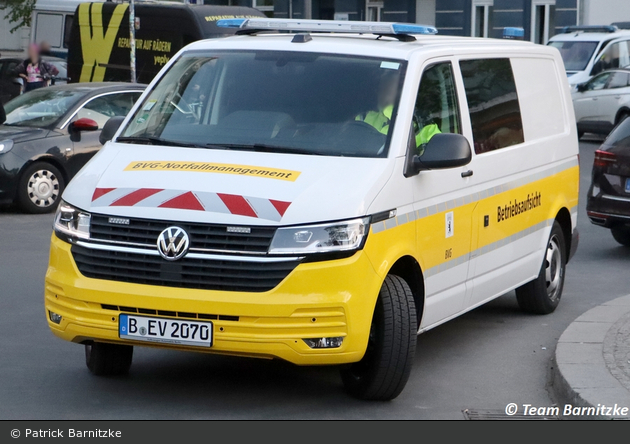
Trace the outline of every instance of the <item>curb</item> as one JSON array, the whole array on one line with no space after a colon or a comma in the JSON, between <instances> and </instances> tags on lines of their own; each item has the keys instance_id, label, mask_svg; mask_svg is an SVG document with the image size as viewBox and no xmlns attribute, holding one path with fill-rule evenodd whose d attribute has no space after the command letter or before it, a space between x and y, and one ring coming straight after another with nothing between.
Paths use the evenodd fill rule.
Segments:
<instances>
[{"instance_id":1,"label":"curb","mask_svg":"<svg viewBox=\"0 0 630 444\"><path fill-rule=\"evenodd\" d=\"M617 406L630 408L630 379L623 369L626 365L619 366L621 353L616 353L620 348L620 340L630 324L630 294L613 300L591 309L572 322L559 338L553 361L552 388L561 410L568 404L576 407L597 408L601 406ZM629 413L615 416L602 411L602 413L588 416L573 416L572 419L628 419ZM624 359L630 361L630 357L622 350Z\"/></svg>"}]
</instances>

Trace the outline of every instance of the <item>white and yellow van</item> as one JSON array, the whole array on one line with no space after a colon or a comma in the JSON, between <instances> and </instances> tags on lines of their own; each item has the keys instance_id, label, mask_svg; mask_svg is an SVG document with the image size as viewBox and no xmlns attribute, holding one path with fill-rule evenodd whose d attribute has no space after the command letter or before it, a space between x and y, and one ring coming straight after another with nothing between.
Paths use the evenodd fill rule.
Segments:
<instances>
[{"instance_id":1,"label":"white and yellow van","mask_svg":"<svg viewBox=\"0 0 630 444\"><path fill-rule=\"evenodd\" d=\"M279 358L301 365L342 364L342 378L350 394L367 399L392 399L402 391L411 371L417 335L514 289L521 307L530 313L554 312L562 293L566 264L577 246L578 144L569 88L558 49L523 42L434 36L434 29L417 25L235 18L218 24L239 28L239 36L191 44L177 54L151 84L127 118L110 119L101 136L110 141L68 185L56 216L45 289L46 313L51 330L61 338L85 345L88 369L100 375L125 373L131 366L133 346L151 346L263 358ZM291 30L295 33L260 33L270 29Z\"/></svg>"}]
</instances>

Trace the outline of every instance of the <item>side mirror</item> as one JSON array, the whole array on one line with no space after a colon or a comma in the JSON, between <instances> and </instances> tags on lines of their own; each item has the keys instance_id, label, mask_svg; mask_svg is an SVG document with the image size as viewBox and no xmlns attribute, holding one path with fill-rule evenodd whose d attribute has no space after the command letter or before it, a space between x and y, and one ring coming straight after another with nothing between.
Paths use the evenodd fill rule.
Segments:
<instances>
[{"instance_id":1,"label":"side mirror","mask_svg":"<svg viewBox=\"0 0 630 444\"><path fill-rule=\"evenodd\" d=\"M71 123L70 128L71 132L76 132L95 131L99 129L97 122L91 119L87 118L81 118Z\"/></svg>"},{"instance_id":2,"label":"side mirror","mask_svg":"<svg viewBox=\"0 0 630 444\"><path fill-rule=\"evenodd\" d=\"M111 117L105 124L99 136L99 142L103 145L112 139L122 123L125 117L119 116L115 117Z\"/></svg>"},{"instance_id":3,"label":"side mirror","mask_svg":"<svg viewBox=\"0 0 630 444\"><path fill-rule=\"evenodd\" d=\"M3 124L6 120L6 113L2 103L0 101L0 124Z\"/></svg>"},{"instance_id":4,"label":"side mirror","mask_svg":"<svg viewBox=\"0 0 630 444\"><path fill-rule=\"evenodd\" d=\"M408 176L414 175L424 170L445 169L460 167L469 164L472 158L472 151L468 140L460 134L442 133L434 135L425 147L424 152L421 156L413 155L410 160L410 164L408 169L411 174L405 174Z\"/></svg>"},{"instance_id":5,"label":"side mirror","mask_svg":"<svg viewBox=\"0 0 630 444\"><path fill-rule=\"evenodd\" d=\"M579 92L583 92L587 90L587 83L581 83L577 85L576 86L576 91Z\"/></svg>"}]
</instances>

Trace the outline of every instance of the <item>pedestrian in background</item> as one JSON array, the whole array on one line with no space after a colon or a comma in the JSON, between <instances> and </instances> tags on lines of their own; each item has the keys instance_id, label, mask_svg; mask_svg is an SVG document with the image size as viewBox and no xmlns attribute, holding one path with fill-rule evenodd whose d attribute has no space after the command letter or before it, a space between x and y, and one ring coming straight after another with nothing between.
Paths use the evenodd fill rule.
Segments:
<instances>
[{"instance_id":1,"label":"pedestrian in background","mask_svg":"<svg viewBox=\"0 0 630 444\"><path fill-rule=\"evenodd\" d=\"M25 91L26 92L46 86L51 78L59 73L57 68L41 59L39 48L36 44L30 44L28 51L28 58L15 68L15 73L26 80Z\"/></svg>"}]
</instances>

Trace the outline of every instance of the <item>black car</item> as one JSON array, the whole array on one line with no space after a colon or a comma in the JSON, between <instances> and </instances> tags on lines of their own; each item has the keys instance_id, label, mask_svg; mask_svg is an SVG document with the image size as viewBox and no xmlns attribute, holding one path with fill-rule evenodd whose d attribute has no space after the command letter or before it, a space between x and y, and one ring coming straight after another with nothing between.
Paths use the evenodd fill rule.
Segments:
<instances>
[{"instance_id":1,"label":"black car","mask_svg":"<svg viewBox=\"0 0 630 444\"><path fill-rule=\"evenodd\" d=\"M3 104L16 97L21 93L23 85L22 79L15 75L14 71L17 66L25 60L18 58L0 58L0 103ZM67 69L67 61L61 58L48 56L42 56L43 60L53 65L60 73L52 79L52 83L57 85L67 83L68 78Z\"/></svg>"},{"instance_id":2,"label":"black car","mask_svg":"<svg viewBox=\"0 0 630 444\"><path fill-rule=\"evenodd\" d=\"M588 191L587 206L587 213L592 223L611 229L614 239L622 245L630 247L630 118L625 118L610 134L599 149L595 152L595 156L592 174L592 183Z\"/></svg>"},{"instance_id":3,"label":"black car","mask_svg":"<svg viewBox=\"0 0 630 444\"><path fill-rule=\"evenodd\" d=\"M99 140L100 131L111 116L126 116L146 85L123 83L89 83L47 87L38 89L19 96L5 105L6 121L0 127L0 203L16 202L24 211L32 213L44 213L54 210L66 184L101 147Z\"/></svg>"}]
</instances>

